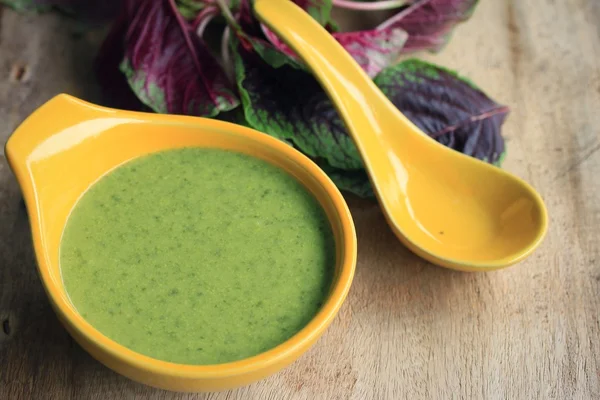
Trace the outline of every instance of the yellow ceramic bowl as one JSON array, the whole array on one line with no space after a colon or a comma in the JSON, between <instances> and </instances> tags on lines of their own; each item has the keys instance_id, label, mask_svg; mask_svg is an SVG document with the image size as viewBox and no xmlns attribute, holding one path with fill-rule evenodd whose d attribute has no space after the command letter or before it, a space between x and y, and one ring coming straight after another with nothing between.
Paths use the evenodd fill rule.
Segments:
<instances>
[{"instance_id":1,"label":"yellow ceramic bowl","mask_svg":"<svg viewBox=\"0 0 600 400\"><path fill-rule=\"evenodd\" d=\"M11 167L18 180L29 212L33 241L41 280L57 316L74 339L95 358L110 368L136 381L164 389L179 391L215 391L246 385L276 372L294 361L311 347L333 320L347 295L354 275L357 248L355 231L350 213L343 197L328 177L309 159L283 142L248 128L216 120L192 117L130 112L99 107L66 95L59 95L35 111L16 131L7 142L5 152ZM208 366L183 365L161 361L137 353L105 337L78 314L65 293L59 267L59 244L68 215L83 192L102 176L124 162L151 152L188 146L215 147L242 152L265 160L289 172L307 187L321 203L332 225L337 249L337 264L332 288L323 307L307 326L286 342L264 353L240 361Z\"/></svg>"}]
</instances>

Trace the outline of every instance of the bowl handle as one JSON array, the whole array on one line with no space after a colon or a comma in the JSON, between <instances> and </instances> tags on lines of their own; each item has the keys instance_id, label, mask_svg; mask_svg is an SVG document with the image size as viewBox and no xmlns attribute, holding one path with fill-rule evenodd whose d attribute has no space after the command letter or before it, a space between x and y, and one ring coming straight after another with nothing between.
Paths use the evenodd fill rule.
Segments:
<instances>
[{"instance_id":1,"label":"bowl handle","mask_svg":"<svg viewBox=\"0 0 600 400\"><path fill-rule=\"evenodd\" d=\"M35 158L43 157L43 152L53 152L52 137L86 121L110 114L112 110L95 105L66 94L59 94L46 102L21 123L5 143L5 154L11 168L20 181L27 169L28 162Z\"/></svg>"}]
</instances>

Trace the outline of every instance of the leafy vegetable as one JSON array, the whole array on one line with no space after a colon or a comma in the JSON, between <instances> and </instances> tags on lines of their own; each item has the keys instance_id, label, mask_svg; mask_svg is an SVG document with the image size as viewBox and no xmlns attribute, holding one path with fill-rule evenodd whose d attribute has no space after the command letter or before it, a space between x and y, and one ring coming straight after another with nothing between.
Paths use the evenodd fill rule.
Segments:
<instances>
[{"instance_id":1,"label":"leafy vegetable","mask_svg":"<svg viewBox=\"0 0 600 400\"><path fill-rule=\"evenodd\" d=\"M312 75L308 73L285 66L275 70L255 55L238 50L236 60L237 79L247 122L253 127L276 137L290 141L300 150L318 161L341 188L363 195L369 193L367 176L362 172L363 164L358 152L331 102ZM375 78L375 82L400 110L417 125L436 140L454 149L489 162L498 163L504 151L504 142L499 131L509 109L495 103L469 82L444 69L412 58L383 71ZM350 174L341 171L355 172Z\"/></svg>"},{"instance_id":2,"label":"leafy vegetable","mask_svg":"<svg viewBox=\"0 0 600 400\"><path fill-rule=\"evenodd\" d=\"M371 76L375 76L378 72L396 59L400 53L407 38L407 34L401 29L393 28L382 32L370 31L344 32L336 32L332 34L363 68ZM239 22L242 29L236 31L241 40L254 48L259 55L272 66L276 68L286 64L297 68L306 69L303 63L288 46L279 39L276 34L271 31L264 25L260 24L260 29L256 28L257 23L253 18L248 1L242 1L239 13ZM320 16L315 19L331 31L336 30L329 20L331 5L331 0L294 0L295 3L307 10L309 14ZM263 34L268 40L261 39Z\"/></svg>"},{"instance_id":3,"label":"leafy vegetable","mask_svg":"<svg viewBox=\"0 0 600 400\"><path fill-rule=\"evenodd\" d=\"M248 50L252 49L273 67L278 68L283 65L289 65L295 68L304 68L301 62L295 58L291 57L283 50L278 48L266 39L262 32L267 29L255 19L251 7L250 1L246 0L241 0L240 6L237 13L237 17L235 22L234 31L241 45Z\"/></svg>"},{"instance_id":4,"label":"leafy vegetable","mask_svg":"<svg viewBox=\"0 0 600 400\"><path fill-rule=\"evenodd\" d=\"M361 169L362 164L356 148L346 132L343 124L325 93L315 79L310 73L285 65L277 69L273 69L257 55L240 48L236 53L235 62L236 76L246 119L251 127L281 139L289 140L306 154L314 158L326 160L328 164L336 168L347 169Z\"/></svg>"},{"instance_id":5,"label":"leafy vegetable","mask_svg":"<svg viewBox=\"0 0 600 400\"><path fill-rule=\"evenodd\" d=\"M332 6L332 0L292 0L296 4L301 7L317 21L323 26L327 25L330 21Z\"/></svg>"},{"instance_id":6,"label":"leafy vegetable","mask_svg":"<svg viewBox=\"0 0 600 400\"><path fill-rule=\"evenodd\" d=\"M140 100L155 111L162 113L185 114L212 117L223 111L235 108L239 101L218 62L213 56L204 42L200 40L178 11L174 0L166 1L129 1L120 21L127 23L127 32L124 38L125 53L120 68L132 89ZM116 25L115 30L121 29Z\"/></svg>"},{"instance_id":7,"label":"leafy vegetable","mask_svg":"<svg viewBox=\"0 0 600 400\"><path fill-rule=\"evenodd\" d=\"M392 63L400 54L408 36L404 30L393 28L381 31L363 31L339 33L333 33L333 35L346 50L363 68L371 77L375 76L381 70ZM294 52L273 33L264 27L265 36L283 53L290 58L301 64Z\"/></svg>"},{"instance_id":8,"label":"leafy vegetable","mask_svg":"<svg viewBox=\"0 0 600 400\"><path fill-rule=\"evenodd\" d=\"M255 18L250 0L0 0L20 10L78 10L75 15L94 15L93 9L116 10L116 4L121 4L120 11L98 55L96 66L99 80L113 106L131 109L212 117L246 125L283 140L309 156L343 189L362 196L372 196L372 190L360 156L343 123L322 88L297 56L278 37ZM505 152L501 129L509 108L498 104L467 80L446 69L413 58L394 65L399 55L420 50L439 50L447 41L453 29L471 16L478 0L388 0L366 1L340 0L292 0L328 30L374 80L388 98L414 123L439 142L453 149L494 164L500 164ZM332 15L332 7L353 9L363 13L373 10L388 10L395 14L379 25L363 31L340 32ZM209 35L214 32L221 33L219 48Z\"/></svg>"},{"instance_id":9,"label":"leafy vegetable","mask_svg":"<svg viewBox=\"0 0 600 400\"><path fill-rule=\"evenodd\" d=\"M345 170L333 168L325 162L321 160L315 160L317 164L332 180L339 189L356 195L365 198L372 198L375 196L368 176L365 170Z\"/></svg>"},{"instance_id":10,"label":"leafy vegetable","mask_svg":"<svg viewBox=\"0 0 600 400\"><path fill-rule=\"evenodd\" d=\"M408 36L401 28L392 28L381 32L373 30L350 32L331 32L340 43L371 77L375 76L379 71L394 61L399 55ZM270 54L266 58L262 49L257 49L264 59L274 67L278 67L286 63L301 68L306 68L297 56L277 35L261 24L261 29L265 36L278 52L279 57L274 57ZM295 0L295 3L302 7L312 15L319 15L314 18L330 31L335 31L335 26L330 24L329 17L332 4L331 0ZM282 55L286 62L281 61ZM272 59L277 60L272 63Z\"/></svg>"},{"instance_id":11,"label":"leafy vegetable","mask_svg":"<svg viewBox=\"0 0 600 400\"><path fill-rule=\"evenodd\" d=\"M396 28L405 30L408 34L408 40L403 50L404 53L413 52L419 50L440 50L449 39L452 29L459 23L466 21L472 14L479 0L415 0L411 5L377 27L378 32Z\"/></svg>"},{"instance_id":12,"label":"leafy vegetable","mask_svg":"<svg viewBox=\"0 0 600 400\"><path fill-rule=\"evenodd\" d=\"M391 101L416 125L440 143L466 154L494 164L500 164L505 151L504 141L501 135L501 128L509 111L508 107L499 105L487 96L471 82L446 69L415 59L410 59L387 69L377 76L374 81Z\"/></svg>"},{"instance_id":13,"label":"leafy vegetable","mask_svg":"<svg viewBox=\"0 0 600 400\"><path fill-rule=\"evenodd\" d=\"M379 10L402 7L400 12L379 25L375 29L348 33L333 33L333 35L365 70L371 76L375 76L379 71L392 63L400 53L407 53L419 50L440 50L449 39L451 31L457 24L466 20L470 17L478 0L388 0L370 2L341 0L333 0L333 4L345 8L356 9L364 11ZM293 58L297 58L293 51L272 32L263 26L264 34L280 51Z\"/></svg>"},{"instance_id":14,"label":"leafy vegetable","mask_svg":"<svg viewBox=\"0 0 600 400\"><path fill-rule=\"evenodd\" d=\"M192 19L202 11L212 6L208 4L194 0L177 0L176 2L178 10L184 18L188 19Z\"/></svg>"}]
</instances>

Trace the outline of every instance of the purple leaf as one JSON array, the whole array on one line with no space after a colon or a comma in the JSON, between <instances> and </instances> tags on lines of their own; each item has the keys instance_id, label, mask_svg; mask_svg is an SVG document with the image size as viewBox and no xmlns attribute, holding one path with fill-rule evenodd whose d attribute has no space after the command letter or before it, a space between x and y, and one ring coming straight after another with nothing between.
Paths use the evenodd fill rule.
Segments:
<instances>
[{"instance_id":1,"label":"purple leaf","mask_svg":"<svg viewBox=\"0 0 600 400\"><path fill-rule=\"evenodd\" d=\"M371 77L396 60L407 38L406 33L400 29L390 29L382 32L374 31L335 33L333 35ZM239 40L248 48L252 48L266 61L272 66L277 68L283 65L287 65L306 70L306 66L287 45L280 40L276 35L265 26L257 22L254 18L247 0L243 0L237 17L241 30L237 32ZM296 0L297 4L306 9L311 7L316 8L315 4L319 4L323 10L331 2ZM332 31L334 27L327 25L327 29ZM263 35L269 40L262 39ZM322 17L321 21L327 20Z\"/></svg>"},{"instance_id":2,"label":"purple leaf","mask_svg":"<svg viewBox=\"0 0 600 400\"><path fill-rule=\"evenodd\" d=\"M501 134L501 128L509 111L508 107L500 105L491 99L471 82L446 69L415 59L410 59L387 69L377 76L374 81L386 95L409 119L430 136L445 145L470 156L498 165L502 160L505 151L504 140Z\"/></svg>"},{"instance_id":3,"label":"purple leaf","mask_svg":"<svg viewBox=\"0 0 600 400\"><path fill-rule=\"evenodd\" d=\"M340 188L362 196L368 195L368 181L360 156L342 121L331 102L314 77L307 72L284 65L277 69L272 68L255 54L241 49L236 56L236 73L246 119L250 125L256 129L291 143L298 149L318 162L328 173ZM497 104L471 83L452 72L418 60L408 60L382 71L374 80L388 98L410 119L428 134L441 143L456 150L491 163L499 164L505 151L501 128L509 108Z\"/></svg>"},{"instance_id":4,"label":"purple leaf","mask_svg":"<svg viewBox=\"0 0 600 400\"><path fill-rule=\"evenodd\" d=\"M374 77L382 70L397 60L408 37L407 33L401 29L390 29L383 31L364 31L341 33L334 33L333 35L355 60L367 73L370 77Z\"/></svg>"},{"instance_id":5,"label":"purple leaf","mask_svg":"<svg viewBox=\"0 0 600 400\"><path fill-rule=\"evenodd\" d=\"M276 69L283 65L287 65L300 69L305 68L298 59L289 56L282 50L268 40L264 38L263 30L264 26L255 18L251 8L250 0L240 0L239 8L236 14L236 20L238 25L232 28L240 45L247 51L254 51L259 55L270 65Z\"/></svg>"},{"instance_id":6,"label":"purple leaf","mask_svg":"<svg viewBox=\"0 0 600 400\"><path fill-rule=\"evenodd\" d=\"M378 31L374 30L350 32L337 32L332 34L336 39L354 59L365 70L369 76L373 77L390 64L397 60L407 39L408 35L402 29L394 28ZM289 48L278 36L262 24L263 33L275 47L277 49L291 59L297 64L305 68L303 63L291 48Z\"/></svg>"},{"instance_id":7,"label":"purple leaf","mask_svg":"<svg viewBox=\"0 0 600 400\"><path fill-rule=\"evenodd\" d=\"M391 29L402 29L407 32L409 36L403 51L405 53L421 50L439 50L445 45L453 28L458 24L470 18L479 0L416 0L413 4L406 8L377 27L377 31L385 31Z\"/></svg>"},{"instance_id":8,"label":"purple leaf","mask_svg":"<svg viewBox=\"0 0 600 400\"><path fill-rule=\"evenodd\" d=\"M184 114L210 117L215 116L220 112L234 109L240 102L217 60L213 57L205 43L199 39L188 22L179 13L174 0L157 0L153 1L135 0L126 0L122 14L113 28L113 34L109 38L114 46L119 46L120 40L125 54L120 64L120 69L124 73L131 88L142 102L155 111L162 113Z\"/></svg>"},{"instance_id":9,"label":"purple leaf","mask_svg":"<svg viewBox=\"0 0 600 400\"><path fill-rule=\"evenodd\" d=\"M373 30L369 30L353 32L333 33L333 35L361 66L372 77L397 60L400 53L408 53L420 50L439 50L445 45L453 28L470 17L476 5L479 0L416 0L408 6ZM277 49L295 61L298 65L303 65L295 53L271 31L263 26L263 33Z\"/></svg>"},{"instance_id":10,"label":"purple leaf","mask_svg":"<svg viewBox=\"0 0 600 400\"><path fill-rule=\"evenodd\" d=\"M333 37L337 40L354 59L367 73L370 77L374 77L383 69L395 61L401 52L408 35L403 30L394 28L382 31L364 31L337 33L333 33ZM276 34L264 27L264 34L275 47L275 48L305 68L303 63L291 48L289 48Z\"/></svg>"}]
</instances>

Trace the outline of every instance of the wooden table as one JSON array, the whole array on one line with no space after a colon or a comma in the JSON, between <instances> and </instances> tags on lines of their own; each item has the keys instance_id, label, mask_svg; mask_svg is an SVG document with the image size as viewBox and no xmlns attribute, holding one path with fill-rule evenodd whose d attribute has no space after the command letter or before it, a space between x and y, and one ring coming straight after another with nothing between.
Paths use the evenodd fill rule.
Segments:
<instances>
[{"instance_id":1,"label":"wooden table","mask_svg":"<svg viewBox=\"0 0 600 400\"><path fill-rule=\"evenodd\" d=\"M302 399L599 399L600 395L600 129L600 3L596 0L482 0L472 20L458 28L452 42L442 54L423 57L458 70L480 84L496 100L513 108L504 129L509 151L504 167L531 182L545 196L551 219L549 233L541 248L522 264L499 272L472 274L455 272L430 265L408 252L389 230L375 203L349 198L358 233L359 259L355 281L348 299L331 328L311 351L284 371L268 379L236 391L204 395L168 393L143 386L119 376L95 361L73 342L54 317L36 274L27 217L20 203L19 189L4 159L0 156L0 399ZM0 138L2 142L26 115L54 94L62 90L95 102L98 94L90 66L100 35L81 35L76 26L54 15L27 18L4 8L0 23Z\"/></svg>"}]
</instances>

